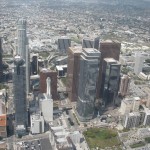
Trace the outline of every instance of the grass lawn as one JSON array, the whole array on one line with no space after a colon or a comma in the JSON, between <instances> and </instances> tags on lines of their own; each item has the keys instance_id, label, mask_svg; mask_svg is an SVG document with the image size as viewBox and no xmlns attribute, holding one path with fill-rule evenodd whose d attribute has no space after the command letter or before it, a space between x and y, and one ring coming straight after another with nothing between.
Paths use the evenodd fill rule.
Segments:
<instances>
[{"instance_id":1,"label":"grass lawn","mask_svg":"<svg viewBox=\"0 0 150 150\"><path fill-rule=\"evenodd\" d=\"M90 149L98 147L100 148L111 147L116 146L116 147L120 146L121 143L120 142L118 139L118 136L116 131L111 129L105 128L91 128L89 129L83 133L90 148Z\"/></svg>"},{"instance_id":2,"label":"grass lawn","mask_svg":"<svg viewBox=\"0 0 150 150\"><path fill-rule=\"evenodd\" d=\"M145 137L145 141L148 143L150 143L150 137L147 137L146 139Z\"/></svg>"}]
</instances>

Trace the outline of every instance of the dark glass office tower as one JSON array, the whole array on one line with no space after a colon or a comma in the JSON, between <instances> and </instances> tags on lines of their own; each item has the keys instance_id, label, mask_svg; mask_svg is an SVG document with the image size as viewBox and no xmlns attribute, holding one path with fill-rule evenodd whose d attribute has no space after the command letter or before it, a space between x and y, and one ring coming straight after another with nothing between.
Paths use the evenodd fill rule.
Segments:
<instances>
[{"instance_id":1,"label":"dark glass office tower","mask_svg":"<svg viewBox=\"0 0 150 150\"><path fill-rule=\"evenodd\" d=\"M15 120L16 130L18 129L19 130L18 126L19 127L23 127L23 125L25 129L27 125L27 114L26 97L26 68L24 60L19 56L16 56L14 60L14 64L13 81L13 86L14 98L15 114ZM19 132L19 131L15 131L18 132Z\"/></svg>"},{"instance_id":2,"label":"dark glass office tower","mask_svg":"<svg viewBox=\"0 0 150 150\"><path fill-rule=\"evenodd\" d=\"M101 88L102 84L102 70L103 62L105 61L102 61L106 58L113 58L118 61L119 60L121 45L122 44L117 42L111 41L102 41L104 42L100 42L100 48L101 56L99 68L99 75L97 85L97 98L101 98L103 94L103 92Z\"/></svg>"},{"instance_id":3,"label":"dark glass office tower","mask_svg":"<svg viewBox=\"0 0 150 150\"><path fill-rule=\"evenodd\" d=\"M60 54L67 54L68 48L71 47L71 39L67 37L62 37L58 39L58 50Z\"/></svg>"},{"instance_id":4,"label":"dark glass office tower","mask_svg":"<svg viewBox=\"0 0 150 150\"><path fill-rule=\"evenodd\" d=\"M93 118L95 108L96 92L96 84L98 76L99 62L100 53L98 50L90 48L85 48L87 49L83 49L80 59L80 68L79 77L78 94L77 108L77 113L80 120L83 121L87 121Z\"/></svg>"},{"instance_id":5,"label":"dark glass office tower","mask_svg":"<svg viewBox=\"0 0 150 150\"><path fill-rule=\"evenodd\" d=\"M33 75L37 75L38 73L38 55L37 54L33 54L32 58L31 67L31 74Z\"/></svg>"},{"instance_id":6,"label":"dark glass office tower","mask_svg":"<svg viewBox=\"0 0 150 150\"><path fill-rule=\"evenodd\" d=\"M101 85L102 93L103 93L102 96L103 104L106 106L110 104L115 104L115 99L118 94L119 87L120 71L120 66L119 62L112 58L105 58L103 63L102 72L102 87Z\"/></svg>"}]
</instances>

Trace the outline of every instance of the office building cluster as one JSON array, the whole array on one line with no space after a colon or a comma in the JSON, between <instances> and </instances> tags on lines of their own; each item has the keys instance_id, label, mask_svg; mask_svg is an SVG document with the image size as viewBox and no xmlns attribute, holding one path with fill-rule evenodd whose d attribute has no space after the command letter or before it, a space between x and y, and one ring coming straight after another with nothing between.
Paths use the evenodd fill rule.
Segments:
<instances>
[{"instance_id":1,"label":"office building cluster","mask_svg":"<svg viewBox=\"0 0 150 150\"><path fill-rule=\"evenodd\" d=\"M98 41L99 45L97 49L95 49L93 44L97 42L96 38L94 42L83 38L82 47L70 47L68 50L68 57L67 80L68 78L67 87L68 95L69 99L73 102L77 102L76 110L80 121L86 121L92 119L94 115L95 111L95 103L97 99L102 107L106 108L108 106L114 106L118 103L117 101L117 97L119 93L123 96L127 95L128 88L130 81L128 75L121 77L120 71L121 73L121 64L119 63L119 59L121 44L116 42L111 41L99 42ZM126 84L122 83L126 81ZM119 83L121 79L121 84Z\"/></svg>"}]
</instances>

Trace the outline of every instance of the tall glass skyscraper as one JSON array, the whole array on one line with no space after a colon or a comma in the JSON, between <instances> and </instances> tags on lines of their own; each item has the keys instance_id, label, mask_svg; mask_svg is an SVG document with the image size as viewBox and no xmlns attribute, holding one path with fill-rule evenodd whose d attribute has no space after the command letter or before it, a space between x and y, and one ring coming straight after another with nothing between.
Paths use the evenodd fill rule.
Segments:
<instances>
[{"instance_id":1,"label":"tall glass skyscraper","mask_svg":"<svg viewBox=\"0 0 150 150\"><path fill-rule=\"evenodd\" d=\"M103 99L103 104L106 106L110 104L115 104L115 99L118 94L119 87L120 73L120 66L119 62L112 58L105 58L103 63L102 70L102 86L101 88L103 92L102 101Z\"/></svg>"},{"instance_id":2,"label":"tall glass skyscraper","mask_svg":"<svg viewBox=\"0 0 150 150\"><path fill-rule=\"evenodd\" d=\"M26 75L26 67L24 61L20 56L16 56L14 60L14 64L13 79L13 87L14 97L15 113L15 119L16 129L18 126L22 126L26 127L27 123L27 117L26 94L26 85L25 81Z\"/></svg>"},{"instance_id":3,"label":"tall glass skyscraper","mask_svg":"<svg viewBox=\"0 0 150 150\"><path fill-rule=\"evenodd\" d=\"M80 61L79 81L78 90L78 94L77 109L76 107L78 116L81 121L86 121L92 119L94 114L95 106L94 106L96 98L96 84L98 76L99 62L100 53L98 50L91 48L84 48L81 54Z\"/></svg>"},{"instance_id":4,"label":"tall glass skyscraper","mask_svg":"<svg viewBox=\"0 0 150 150\"><path fill-rule=\"evenodd\" d=\"M26 25L27 23L25 19L19 19L17 25L17 45L16 54L21 56L24 59L26 67L26 90L28 95L29 91L29 74L30 76L29 69L30 68L29 65L30 67L29 55L28 40L26 30Z\"/></svg>"}]
</instances>

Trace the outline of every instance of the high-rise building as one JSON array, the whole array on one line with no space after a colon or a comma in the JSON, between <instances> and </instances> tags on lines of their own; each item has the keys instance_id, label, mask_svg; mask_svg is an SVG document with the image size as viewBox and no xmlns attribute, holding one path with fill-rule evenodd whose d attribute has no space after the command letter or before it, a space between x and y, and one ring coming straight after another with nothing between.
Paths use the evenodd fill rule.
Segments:
<instances>
[{"instance_id":1,"label":"high-rise building","mask_svg":"<svg viewBox=\"0 0 150 150\"><path fill-rule=\"evenodd\" d=\"M26 30L26 24L27 24L25 19L19 19L17 25L17 48L16 46L17 50L17 55L19 55L24 59L26 67L26 88L27 94L29 93L29 89L30 75L30 66L29 68L30 64L29 55L28 40Z\"/></svg>"},{"instance_id":2,"label":"high-rise building","mask_svg":"<svg viewBox=\"0 0 150 150\"><path fill-rule=\"evenodd\" d=\"M67 76L67 88L68 96L71 102L72 101L77 101L78 97L78 90L79 78L78 74L79 76L80 62L80 57L82 50L82 48L80 47L70 47L68 51L68 61Z\"/></svg>"},{"instance_id":3,"label":"high-rise building","mask_svg":"<svg viewBox=\"0 0 150 150\"><path fill-rule=\"evenodd\" d=\"M67 54L68 49L71 45L71 39L67 37L64 37L64 36L58 39L58 50L60 54Z\"/></svg>"},{"instance_id":4,"label":"high-rise building","mask_svg":"<svg viewBox=\"0 0 150 150\"><path fill-rule=\"evenodd\" d=\"M96 84L98 75L99 63L100 52L98 50L91 48L85 48L87 49L83 49L80 59L80 65L79 78L78 95L77 108L76 106L78 116L81 121L85 121L89 120L93 118L95 108L96 92Z\"/></svg>"},{"instance_id":5,"label":"high-rise building","mask_svg":"<svg viewBox=\"0 0 150 150\"><path fill-rule=\"evenodd\" d=\"M125 96L127 95L130 82L130 77L127 75L123 75L121 78L119 90L119 94L124 97Z\"/></svg>"},{"instance_id":6,"label":"high-rise building","mask_svg":"<svg viewBox=\"0 0 150 150\"><path fill-rule=\"evenodd\" d=\"M23 56L22 57L25 61L26 59L26 47L27 43L26 28L26 20L24 19L19 19L17 25L17 55Z\"/></svg>"},{"instance_id":7,"label":"high-rise building","mask_svg":"<svg viewBox=\"0 0 150 150\"><path fill-rule=\"evenodd\" d=\"M142 72L142 70L144 62L145 56L141 54L143 53L136 53L135 57L135 61L134 72L136 75L139 75L140 72Z\"/></svg>"},{"instance_id":8,"label":"high-rise building","mask_svg":"<svg viewBox=\"0 0 150 150\"><path fill-rule=\"evenodd\" d=\"M33 75L37 75L38 73L38 54L33 54L31 58L31 74Z\"/></svg>"},{"instance_id":9,"label":"high-rise building","mask_svg":"<svg viewBox=\"0 0 150 150\"><path fill-rule=\"evenodd\" d=\"M2 81L3 73L3 69L2 56L2 41L0 37L0 83Z\"/></svg>"},{"instance_id":10,"label":"high-rise building","mask_svg":"<svg viewBox=\"0 0 150 150\"><path fill-rule=\"evenodd\" d=\"M119 62L112 58L105 58L103 63L102 74L102 85L101 87L103 95L102 97L103 103L105 106L109 104L115 104L115 99L118 94L119 87L120 71L120 66Z\"/></svg>"},{"instance_id":11,"label":"high-rise building","mask_svg":"<svg viewBox=\"0 0 150 150\"><path fill-rule=\"evenodd\" d=\"M27 125L27 107L26 102L27 104L26 99L26 85L25 81L26 77L26 67L24 61L20 56L16 56L14 61L14 65L13 80L13 84L14 98L15 114L15 120L16 128L18 129L19 126L24 126L24 129Z\"/></svg>"},{"instance_id":12,"label":"high-rise building","mask_svg":"<svg viewBox=\"0 0 150 150\"><path fill-rule=\"evenodd\" d=\"M102 82L102 72L103 60L106 58L113 58L118 61L119 59L120 51L121 47L121 43L116 42L112 41L103 41L105 42L100 42L100 48L101 56L99 68L99 75L97 85L97 98L98 98L102 97L103 93L102 92L101 86Z\"/></svg>"},{"instance_id":13,"label":"high-rise building","mask_svg":"<svg viewBox=\"0 0 150 150\"><path fill-rule=\"evenodd\" d=\"M53 100L57 100L58 96L57 91L57 72L55 71L44 68L44 70L43 68L40 72L40 92L42 93L46 93L47 88L46 83L47 76L48 77L50 77L51 81L51 90L52 98Z\"/></svg>"},{"instance_id":14,"label":"high-rise building","mask_svg":"<svg viewBox=\"0 0 150 150\"><path fill-rule=\"evenodd\" d=\"M94 48L98 50L99 48L99 40L100 42L99 37L96 38L84 38L82 42L82 48Z\"/></svg>"}]
</instances>

